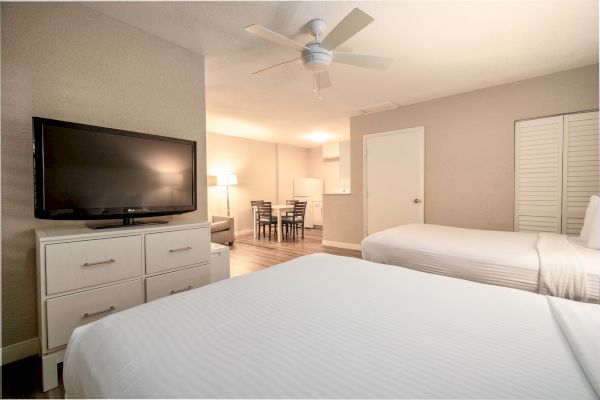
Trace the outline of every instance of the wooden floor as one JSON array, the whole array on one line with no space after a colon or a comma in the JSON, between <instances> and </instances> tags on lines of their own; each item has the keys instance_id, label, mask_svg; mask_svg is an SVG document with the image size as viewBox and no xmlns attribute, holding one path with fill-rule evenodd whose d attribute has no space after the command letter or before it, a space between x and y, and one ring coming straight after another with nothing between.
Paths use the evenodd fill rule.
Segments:
<instances>
[{"instance_id":1,"label":"wooden floor","mask_svg":"<svg viewBox=\"0 0 600 400\"><path fill-rule=\"evenodd\" d=\"M298 257L304 255L321 252L338 255L361 258L361 251L357 250L349 250L325 246L321 245L322 235L321 229L307 229L305 232L305 239L296 238L296 241L286 240L280 243L273 239L269 242L268 238L254 239L252 234L237 236L234 245L230 247L230 271L232 277L242 275L275 265Z\"/></svg>"},{"instance_id":2,"label":"wooden floor","mask_svg":"<svg viewBox=\"0 0 600 400\"><path fill-rule=\"evenodd\" d=\"M321 246L322 231L315 229L305 231L305 239L296 238L296 242L288 240L278 244L276 240L260 239L253 239L252 234L238 236L233 246L230 247L230 272L233 277L257 271L303 255L320 252L352 257L361 258L361 252L356 250L348 250ZM2 367L2 398L64 398L64 389L60 373L60 386L46 393L42 392L41 377L41 363L38 357L34 356ZM62 372L62 364L58 372Z\"/></svg>"}]
</instances>

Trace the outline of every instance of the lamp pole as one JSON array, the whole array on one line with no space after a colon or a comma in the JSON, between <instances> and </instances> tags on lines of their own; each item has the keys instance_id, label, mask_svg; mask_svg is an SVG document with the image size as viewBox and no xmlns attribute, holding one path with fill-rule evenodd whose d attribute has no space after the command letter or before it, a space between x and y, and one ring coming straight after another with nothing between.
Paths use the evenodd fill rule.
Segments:
<instances>
[{"instance_id":1,"label":"lamp pole","mask_svg":"<svg viewBox=\"0 0 600 400\"><path fill-rule=\"evenodd\" d=\"M230 217L230 205L229 190L229 186L238 184L237 183L237 177L234 173L229 175L219 175L217 178L217 185L220 186L226 186L227 204L227 217Z\"/></svg>"},{"instance_id":2,"label":"lamp pole","mask_svg":"<svg viewBox=\"0 0 600 400\"><path fill-rule=\"evenodd\" d=\"M229 192L229 185L226 185L227 197L227 217L230 217L230 209Z\"/></svg>"}]
</instances>

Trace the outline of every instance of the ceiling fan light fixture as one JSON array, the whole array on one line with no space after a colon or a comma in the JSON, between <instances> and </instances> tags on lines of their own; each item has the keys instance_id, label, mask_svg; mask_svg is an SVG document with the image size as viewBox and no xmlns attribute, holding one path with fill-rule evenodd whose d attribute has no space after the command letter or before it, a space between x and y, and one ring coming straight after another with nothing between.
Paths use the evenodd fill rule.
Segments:
<instances>
[{"instance_id":1,"label":"ceiling fan light fixture","mask_svg":"<svg viewBox=\"0 0 600 400\"><path fill-rule=\"evenodd\" d=\"M308 61L305 61L304 65L306 69L312 71L317 72L321 72L329 69L330 62L327 62L329 61L318 59L312 59Z\"/></svg>"},{"instance_id":2,"label":"ceiling fan light fixture","mask_svg":"<svg viewBox=\"0 0 600 400\"><path fill-rule=\"evenodd\" d=\"M321 72L327 70L331 64L332 60L332 53L322 48L318 42L313 41L307 44L308 50L302 51L302 58L305 69L314 72Z\"/></svg>"}]
</instances>

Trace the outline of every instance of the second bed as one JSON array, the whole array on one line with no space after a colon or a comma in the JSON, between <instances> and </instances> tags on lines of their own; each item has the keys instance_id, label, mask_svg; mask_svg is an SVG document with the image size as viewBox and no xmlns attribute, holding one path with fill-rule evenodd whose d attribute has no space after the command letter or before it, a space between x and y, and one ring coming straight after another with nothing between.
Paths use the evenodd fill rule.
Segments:
<instances>
[{"instance_id":1,"label":"second bed","mask_svg":"<svg viewBox=\"0 0 600 400\"><path fill-rule=\"evenodd\" d=\"M426 272L484 283L515 288L537 293L554 293L544 284L543 269L551 267L541 262L560 260L565 265L565 277L559 276L554 284L561 287L569 284L560 280L575 279L568 276L568 268L575 265L581 270L577 279L586 287L578 292L585 292L586 301L599 303L600 251L586 247L578 238L554 234L476 230L425 224L408 224L382 231L365 238L362 243L363 259L380 263L400 266Z\"/></svg>"}]
</instances>

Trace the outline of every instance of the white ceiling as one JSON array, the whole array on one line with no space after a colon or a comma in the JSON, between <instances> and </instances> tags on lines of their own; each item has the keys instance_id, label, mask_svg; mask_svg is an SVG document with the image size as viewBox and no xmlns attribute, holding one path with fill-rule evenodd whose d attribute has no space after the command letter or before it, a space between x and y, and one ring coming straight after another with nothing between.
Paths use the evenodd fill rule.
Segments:
<instances>
[{"instance_id":1,"label":"white ceiling","mask_svg":"<svg viewBox=\"0 0 600 400\"><path fill-rule=\"evenodd\" d=\"M312 132L330 132L336 140L349 137L349 116L358 114L357 109L388 101L404 105L592 64L598 62L598 2L594 0L525 0L421 1L370 2L102 2L85 4L105 14L152 34L204 55L206 59L206 86L207 130L211 132L308 147L315 146L305 136ZM311 74L300 65L253 76L250 72L296 57L298 52L253 36L242 30L249 24L260 24L303 43L312 40L305 26L310 19L321 18L327 21L330 29L356 6L375 18L374 22L343 45L357 53L391 57L395 59L390 69L384 72L334 63L330 70L333 87L323 91L323 100L318 100L312 92Z\"/></svg>"}]
</instances>

